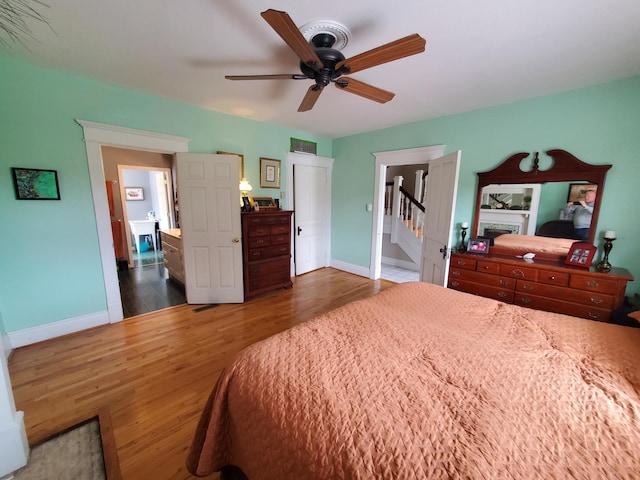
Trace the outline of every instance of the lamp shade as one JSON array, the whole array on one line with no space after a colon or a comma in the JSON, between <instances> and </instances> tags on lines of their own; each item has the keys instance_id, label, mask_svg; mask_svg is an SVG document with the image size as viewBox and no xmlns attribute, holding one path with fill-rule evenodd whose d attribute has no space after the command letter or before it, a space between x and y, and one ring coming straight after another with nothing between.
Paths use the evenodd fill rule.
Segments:
<instances>
[{"instance_id":1,"label":"lamp shade","mask_svg":"<svg viewBox=\"0 0 640 480\"><path fill-rule=\"evenodd\" d=\"M243 177L240 182L239 185L239 190L242 192L247 192L252 190L252 187L249 182L245 177Z\"/></svg>"}]
</instances>

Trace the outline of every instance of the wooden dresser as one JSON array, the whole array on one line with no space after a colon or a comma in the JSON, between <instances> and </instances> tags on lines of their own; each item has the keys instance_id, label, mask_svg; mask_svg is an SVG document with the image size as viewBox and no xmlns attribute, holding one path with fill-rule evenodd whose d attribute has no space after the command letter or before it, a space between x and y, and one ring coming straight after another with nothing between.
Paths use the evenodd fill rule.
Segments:
<instances>
[{"instance_id":1,"label":"wooden dresser","mask_svg":"<svg viewBox=\"0 0 640 480\"><path fill-rule=\"evenodd\" d=\"M627 270L622 268L614 268L608 273L597 272L593 267L586 269L570 266L557 262L536 260L533 264L511 256L492 255L452 254L447 287L531 308L562 313L585 318L608 322L613 311L623 304L626 284L634 279Z\"/></svg>"},{"instance_id":2,"label":"wooden dresser","mask_svg":"<svg viewBox=\"0 0 640 480\"><path fill-rule=\"evenodd\" d=\"M290 275L291 249L291 221L292 211L275 210L271 211L248 212L242 213L244 288L245 300L278 288L292 288L292 283Z\"/></svg>"},{"instance_id":3,"label":"wooden dresser","mask_svg":"<svg viewBox=\"0 0 640 480\"><path fill-rule=\"evenodd\" d=\"M178 281L184 285L185 283L183 252L183 247L180 229L160 230L164 264L168 271L170 277Z\"/></svg>"}]
</instances>

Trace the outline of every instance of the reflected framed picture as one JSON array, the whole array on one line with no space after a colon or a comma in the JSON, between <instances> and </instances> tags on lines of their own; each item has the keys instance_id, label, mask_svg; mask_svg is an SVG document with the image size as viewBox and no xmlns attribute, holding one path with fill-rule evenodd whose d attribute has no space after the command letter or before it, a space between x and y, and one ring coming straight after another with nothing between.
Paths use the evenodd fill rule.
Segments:
<instances>
[{"instance_id":1,"label":"reflected framed picture","mask_svg":"<svg viewBox=\"0 0 640 480\"><path fill-rule=\"evenodd\" d=\"M280 188L280 160L278 160L261 157L260 160L260 188Z\"/></svg>"},{"instance_id":2,"label":"reflected framed picture","mask_svg":"<svg viewBox=\"0 0 640 480\"><path fill-rule=\"evenodd\" d=\"M60 194L57 174L56 170L33 169L25 168L19 168L13 167L12 171L16 197L19 200L60 200Z\"/></svg>"},{"instance_id":3,"label":"reflected framed picture","mask_svg":"<svg viewBox=\"0 0 640 480\"><path fill-rule=\"evenodd\" d=\"M595 245L585 242L574 242L570 248L565 263L571 265L586 268L590 267L597 248Z\"/></svg>"},{"instance_id":4,"label":"reflected framed picture","mask_svg":"<svg viewBox=\"0 0 640 480\"><path fill-rule=\"evenodd\" d=\"M598 184L578 183L570 183L569 188L567 202L578 202L585 200L586 193L589 191L597 191Z\"/></svg>"},{"instance_id":5,"label":"reflected framed picture","mask_svg":"<svg viewBox=\"0 0 640 480\"><path fill-rule=\"evenodd\" d=\"M144 200L144 192L142 187L125 187L124 189L125 193L125 197L127 201L140 201Z\"/></svg>"},{"instance_id":6,"label":"reflected framed picture","mask_svg":"<svg viewBox=\"0 0 640 480\"><path fill-rule=\"evenodd\" d=\"M469 240L467 248L467 252L470 253L484 254L488 254L489 252L490 239L484 238L473 238Z\"/></svg>"}]
</instances>

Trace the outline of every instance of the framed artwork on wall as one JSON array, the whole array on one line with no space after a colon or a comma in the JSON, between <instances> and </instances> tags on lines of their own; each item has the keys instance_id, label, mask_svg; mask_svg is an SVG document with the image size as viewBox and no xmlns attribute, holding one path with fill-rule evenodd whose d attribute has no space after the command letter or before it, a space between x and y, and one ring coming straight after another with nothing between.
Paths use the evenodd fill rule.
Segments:
<instances>
[{"instance_id":1,"label":"framed artwork on wall","mask_svg":"<svg viewBox=\"0 0 640 480\"><path fill-rule=\"evenodd\" d=\"M260 160L260 188L280 188L280 160L278 160L261 157Z\"/></svg>"},{"instance_id":2,"label":"framed artwork on wall","mask_svg":"<svg viewBox=\"0 0 640 480\"><path fill-rule=\"evenodd\" d=\"M125 192L125 197L127 201L139 201L144 200L144 194L143 187L126 187L124 188Z\"/></svg>"},{"instance_id":3,"label":"framed artwork on wall","mask_svg":"<svg viewBox=\"0 0 640 480\"><path fill-rule=\"evenodd\" d=\"M12 171L16 197L19 200L60 200L59 184L56 170L33 169L27 168L19 168L13 167Z\"/></svg>"}]
</instances>

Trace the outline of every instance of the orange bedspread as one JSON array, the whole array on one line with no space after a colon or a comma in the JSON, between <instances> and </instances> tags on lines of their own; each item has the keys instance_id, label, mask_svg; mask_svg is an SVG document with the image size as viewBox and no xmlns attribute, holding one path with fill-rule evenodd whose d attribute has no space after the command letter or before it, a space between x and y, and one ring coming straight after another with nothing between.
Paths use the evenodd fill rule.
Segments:
<instances>
[{"instance_id":1,"label":"orange bedspread","mask_svg":"<svg viewBox=\"0 0 640 480\"><path fill-rule=\"evenodd\" d=\"M354 302L247 348L222 374L204 410L187 462L191 473L205 475L226 465L238 465L251 480L270 479L515 479L632 479L640 476L640 329L612 325L546 312L535 311L423 283L398 284L370 299Z\"/></svg>"}]
</instances>

